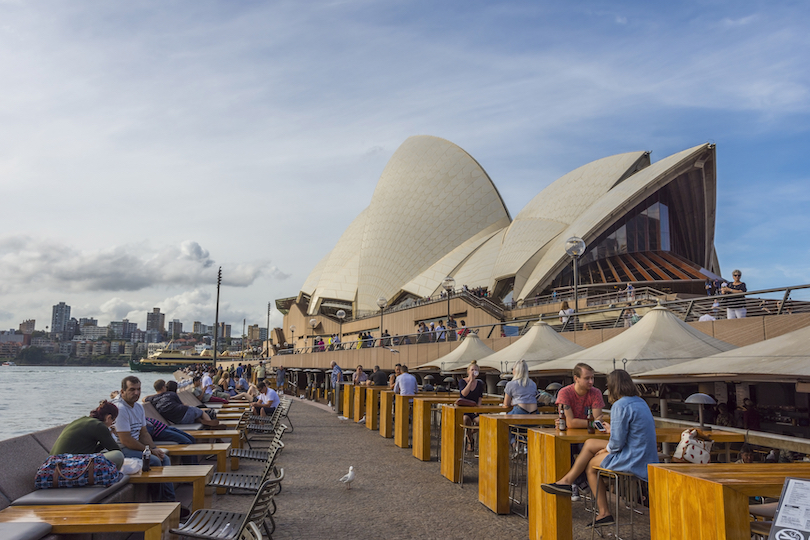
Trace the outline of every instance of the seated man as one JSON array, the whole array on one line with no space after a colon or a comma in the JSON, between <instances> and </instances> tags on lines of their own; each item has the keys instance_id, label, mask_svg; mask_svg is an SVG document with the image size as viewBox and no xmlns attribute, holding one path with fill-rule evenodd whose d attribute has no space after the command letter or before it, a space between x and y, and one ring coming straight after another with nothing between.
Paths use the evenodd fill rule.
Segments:
<instances>
[{"instance_id":1,"label":"seated man","mask_svg":"<svg viewBox=\"0 0 810 540\"><path fill-rule=\"evenodd\" d=\"M401 374L396 378L393 389L395 394L406 395L415 395L418 391L418 387L416 378L410 374L407 365L400 365Z\"/></svg>"},{"instance_id":2,"label":"seated man","mask_svg":"<svg viewBox=\"0 0 810 540\"><path fill-rule=\"evenodd\" d=\"M369 386L386 386L388 381L388 377L385 372L381 371L378 365L375 365L370 379L363 383L364 385Z\"/></svg>"},{"instance_id":3,"label":"seated man","mask_svg":"<svg viewBox=\"0 0 810 540\"><path fill-rule=\"evenodd\" d=\"M122 381L121 393L112 401L118 408L119 412L114 425L115 430L114 434L125 457L142 459L145 446L149 446L151 453L150 465L157 467L170 465L169 457L162 450L157 447L148 432L144 409L138 401L141 393L141 382L136 376L127 376ZM173 483L161 483L152 486L153 494L158 501L172 502L176 500Z\"/></svg>"},{"instance_id":4,"label":"seated man","mask_svg":"<svg viewBox=\"0 0 810 540\"><path fill-rule=\"evenodd\" d=\"M401 375L401 363L396 363L394 369L394 373L391 374L388 379L388 385L390 389L393 389L395 384L396 379Z\"/></svg>"},{"instance_id":5,"label":"seated man","mask_svg":"<svg viewBox=\"0 0 810 540\"><path fill-rule=\"evenodd\" d=\"M221 423L217 420L213 419L201 409L183 404L176 392L177 384L174 380L167 383L159 378L154 384L157 394L147 397L146 400L154 405L158 412L168 421L175 424L192 424L197 422L201 423L205 426L216 428L220 427Z\"/></svg>"},{"instance_id":6,"label":"seated man","mask_svg":"<svg viewBox=\"0 0 810 540\"><path fill-rule=\"evenodd\" d=\"M272 415L273 413L280 403L280 399L276 391L266 385L265 381L261 381L258 386L259 393L257 398L257 402L252 405L252 408L255 414L262 416Z\"/></svg>"},{"instance_id":7,"label":"seated man","mask_svg":"<svg viewBox=\"0 0 810 540\"><path fill-rule=\"evenodd\" d=\"M193 378L193 385L192 394L196 397L203 403L211 402L212 403L229 403L228 399L214 395L212 382L206 386L203 383L201 377L198 375ZM207 380L211 380L210 376L206 374Z\"/></svg>"}]
</instances>

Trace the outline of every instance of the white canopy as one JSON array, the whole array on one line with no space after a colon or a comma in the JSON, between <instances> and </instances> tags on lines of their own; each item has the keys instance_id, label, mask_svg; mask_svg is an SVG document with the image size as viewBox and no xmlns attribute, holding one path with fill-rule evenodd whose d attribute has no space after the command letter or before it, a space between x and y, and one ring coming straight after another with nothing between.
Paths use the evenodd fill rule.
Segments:
<instances>
[{"instance_id":1,"label":"white canopy","mask_svg":"<svg viewBox=\"0 0 810 540\"><path fill-rule=\"evenodd\" d=\"M583 350L582 346L576 344L563 337L544 322L538 321L531 326L524 336L505 348L477 362L482 370L491 369L507 373L511 370L515 363L522 359L527 361L530 370L534 366Z\"/></svg>"},{"instance_id":2,"label":"white canopy","mask_svg":"<svg viewBox=\"0 0 810 540\"><path fill-rule=\"evenodd\" d=\"M727 380L738 377L748 380L786 381L793 382L801 378L805 379L810 378L810 326L780 336L742 347L696 360L646 372L641 378L654 382L661 380L661 382L684 380Z\"/></svg>"},{"instance_id":3,"label":"white canopy","mask_svg":"<svg viewBox=\"0 0 810 540\"><path fill-rule=\"evenodd\" d=\"M532 374L545 373L569 373L577 363L584 362L593 367L597 373L608 374L615 368L625 369L632 375L677 364L733 349L735 346L714 338L703 333L680 320L677 316L662 306L657 306L649 311L641 320L630 328L613 338L587 349L535 367ZM622 362L627 359L626 365Z\"/></svg>"},{"instance_id":4,"label":"white canopy","mask_svg":"<svg viewBox=\"0 0 810 540\"><path fill-rule=\"evenodd\" d=\"M478 361L488 356L493 354L493 350L483 343L477 334L473 333L469 333L462 341L458 347L448 354L430 362L418 366L413 369L426 369L428 368L439 369L443 372L459 369L463 369L474 360Z\"/></svg>"}]
</instances>

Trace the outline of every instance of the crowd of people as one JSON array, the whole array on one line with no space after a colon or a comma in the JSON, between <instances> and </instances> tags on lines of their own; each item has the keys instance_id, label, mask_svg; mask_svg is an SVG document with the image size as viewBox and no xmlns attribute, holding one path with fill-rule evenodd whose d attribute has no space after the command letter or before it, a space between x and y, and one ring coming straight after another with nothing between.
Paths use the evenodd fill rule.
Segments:
<instances>
[{"instance_id":1,"label":"crowd of people","mask_svg":"<svg viewBox=\"0 0 810 540\"><path fill-rule=\"evenodd\" d=\"M177 381L158 379L154 384L155 393L141 399L142 388L140 379L135 375L123 377L120 390L112 391L109 400L104 400L86 416L78 419L65 426L49 454L88 454L101 453L120 470L127 458L144 459L144 450L149 447L151 455L150 464L157 467L170 465L169 456L157 445L162 442L194 444L197 439L173 425L201 424L201 429L224 429L224 425L217 419L215 411L204 406L198 407L185 405L179 397ZM268 371L262 361L255 371L251 365L213 368L203 364L187 367L182 370L193 382L192 392L202 403L217 402L225 403L234 400L250 403L254 413L262 416L271 415L280 402L279 394L264 380ZM176 501L173 483L149 484L150 497L154 501ZM170 423L147 416L142 401L151 404L163 419ZM277 383L284 385L285 371L281 365L277 371ZM198 463L196 456L183 456L180 462L188 464ZM190 514L188 509L181 507L181 520ZM257 385L250 382L251 375L257 375Z\"/></svg>"}]
</instances>

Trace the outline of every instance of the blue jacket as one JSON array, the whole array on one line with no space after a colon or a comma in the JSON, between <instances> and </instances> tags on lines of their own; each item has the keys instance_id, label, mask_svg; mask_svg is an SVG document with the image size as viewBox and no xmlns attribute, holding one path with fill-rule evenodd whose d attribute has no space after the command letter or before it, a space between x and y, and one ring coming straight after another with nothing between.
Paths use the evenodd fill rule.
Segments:
<instances>
[{"instance_id":1,"label":"blue jacket","mask_svg":"<svg viewBox=\"0 0 810 540\"><path fill-rule=\"evenodd\" d=\"M610 426L611 431L608 446L609 453L602 462L600 466L620 472L629 472L647 481L647 464L652 463L659 463L658 457L654 419L646 402L639 397L623 397L614 403L610 410L611 421Z\"/></svg>"}]
</instances>

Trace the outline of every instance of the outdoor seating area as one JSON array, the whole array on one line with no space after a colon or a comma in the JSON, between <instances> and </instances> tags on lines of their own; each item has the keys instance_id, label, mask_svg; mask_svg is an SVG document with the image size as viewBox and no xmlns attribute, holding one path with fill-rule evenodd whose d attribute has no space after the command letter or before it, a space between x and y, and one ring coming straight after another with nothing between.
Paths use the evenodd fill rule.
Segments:
<instances>
[{"instance_id":1,"label":"outdoor seating area","mask_svg":"<svg viewBox=\"0 0 810 540\"><path fill-rule=\"evenodd\" d=\"M57 427L0 442L0 451L4 457L4 466L0 468L0 538L15 540L49 540L81 538L127 540L141 538L148 540L182 537L241 539L254 533L251 522L260 526L259 540L263 532L269 539L275 526L272 515L276 510L275 496L280 492L284 473L278 466L278 459L284 446L280 441L286 427L278 420L289 415L290 398L283 397L284 408L278 407L279 414L266 418L265 427L271 429L272 437L259 442L246 430L189 430L200 438L210 438L212 442L181 445L160 441L160 445L172 459L171 465L123 476L121 480L109 487L83 487L35 489L34 480L37 469L45 460L64 426ZM177 483L177 502L152 502L146 485L163 482ZM253 445L254 459L264 451L263 461L258 464L246 457L247 466L239 473L229 471L229 464L236 463L232 471L239 470L239 456L229 452L241 449L243 439ZM197 465L174 465L183 456L195 456L202 461ZM190 508L193 514L184 524L180 524L181 504ZM236 489L256 497L252 505L242 496L230 496Z\"/></svg>"}]
</instances>

